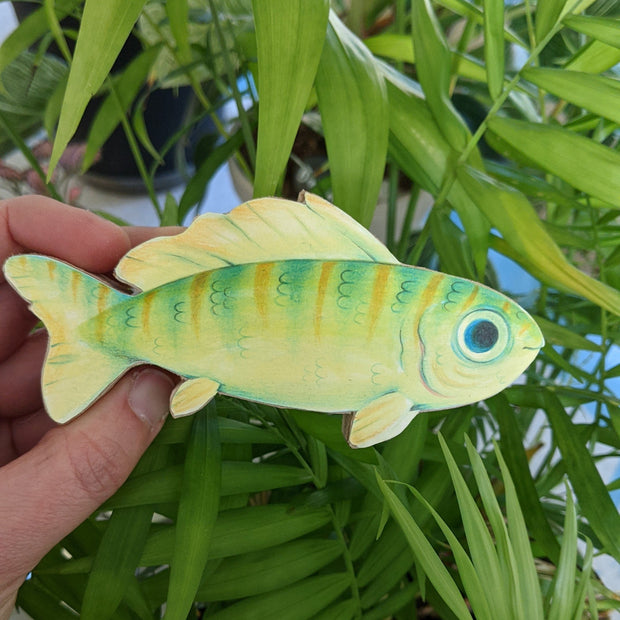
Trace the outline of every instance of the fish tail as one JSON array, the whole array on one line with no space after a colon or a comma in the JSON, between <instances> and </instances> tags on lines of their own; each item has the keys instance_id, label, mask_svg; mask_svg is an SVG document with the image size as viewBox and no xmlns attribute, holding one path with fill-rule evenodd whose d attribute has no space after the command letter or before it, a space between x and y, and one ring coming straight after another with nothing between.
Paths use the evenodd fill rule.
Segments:
<instances>
[{"instance_id":1,"label":"fish tail","mask_svg":"<svg viewBox=\"0 0 620 620\"><path fill-rule=\"evenodd\" d=\"M31 311L42 320L49 334L49 344L42 375L42 388L44 404L49 415L57 422L67 422L90 406L131 364L127 359L105 349L100 342L87 342L79 335L79 325L129 297L99 280L60 261L39 255L19 255L10 258L5 262L4 273L7 280L30 305Z\"/></svg>"}]
</instances>

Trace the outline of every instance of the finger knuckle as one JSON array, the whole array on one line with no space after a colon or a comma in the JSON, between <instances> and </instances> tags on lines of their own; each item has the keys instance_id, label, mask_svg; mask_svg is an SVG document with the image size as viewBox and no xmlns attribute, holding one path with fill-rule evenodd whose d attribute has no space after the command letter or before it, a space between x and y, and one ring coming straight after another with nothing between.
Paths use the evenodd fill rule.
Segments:
<instances>
[{"instance_id":1,"label":"finger knuckle","mask_svg":"<svg viewBox=\"0 0 620 620\"><path fill-rule=\"evenodd\" d=\"M126 466L127 456L120 443L110 438L94 440L86 435L81 435L68 446L68 453L77 489L93 501L102 502L121 486L127 477Z\"/></svg>"}]
</instances>

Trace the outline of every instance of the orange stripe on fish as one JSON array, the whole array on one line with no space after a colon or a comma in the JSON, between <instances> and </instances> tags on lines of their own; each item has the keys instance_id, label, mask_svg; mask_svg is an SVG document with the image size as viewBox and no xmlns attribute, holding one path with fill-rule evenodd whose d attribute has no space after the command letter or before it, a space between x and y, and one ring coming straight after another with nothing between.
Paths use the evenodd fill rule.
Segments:
<instances>
[{"instance_id":1,"label":"orange stripe on fish","mask_svg":"<svg viewBox=\"0 0 620 620\"><path fill-rule=\"evenodd\" d=\"M390 265L381 265L377 265L368 313L369 319L369 324L368 339L372 338L378 318L383 308L384 304L388 281L392 268Z\"/></svg>"},{"instance_id":2,"label":"orange stripe on fish","mask_svg":"<svg viewBox=\"0 0 620 620\"><path fill-rule=\"evenodd\" d=\"M79 284L82 278L81 274L76 271L71 272L71 291L74 303L78 298L78 292Z\"/></svg>"},{"instance_id":3,"label":"orange stripe on fish","mask_svg":"<svg viewBox=\"0 0 620 620\"><path fill-rule=\"evenodd\" d=\"M473 290L463 305L462 310L463 312L467 310L473 304L475 300L478 295L479 289L475 286Z\"/></svg>"},{"instance_id":4,"label":"orange stripe on fish","mask_svg":"<svg viewBox=\"0 0 620 620\"><path fill-rule=\"evenodd\" d=\"M314 334L317 341L320 337L320 334L322 318L322 312L326 294L328 281L335 266L335 262L324 262L321 266L321 270L318 285L317 295L314 316Z\"/></svg>"},{"instance_id":5,"label":"orange stripe on fish","mask_svg":"<svg viewBox=\"0 0 620 620\"><path fill-rule=\"evenodd\" d=\"M441 284L445 282L445 276L440 273L435 273L430 279L428 283L421 293L417 312L413 322L414 329L417 329L422 316L426 310L435 300L437 290Z\"/></svg>"},{"instance_id":6,"label":"orange stripe on fish","mask_svg":"<svg viewBox=\"0 0 620 620\"><path fill-rule=\"evenodd\" d=\"M200 313L205 293L207 283L210 277L210 272L203 272L194 276L189 289L190 305L190 317L191 323L195 336L198 338L200 334Z\"/></svg>"},{"instance_id":7,"label":"orange stripe on fish","mask_svg":"<svg viewBox=\"0 0 620 620\"><path fill-rule=\"evenodd\" d=\"M50 280L54 280L55 279L56 265L55 263L51 261L47 263L48 273Z\"/></svg>"},{"instance_id":8,"label":"orange stripe on fish","mask_svg":"<svg viewBox=\"0 0 620 620\"><path fill-rule=\"evenodd\" d=\"M156 291L151 291L144 294L142 298L142 312L141 321L146 335L149 336L151 332L150 327L150 323L152 303L156 295Z\"/></svg>"},{"instance_id":9,"label":"orange stripe on fish","mask_svg":"<svg viewBox=\"0 0 620 620\"><path fill-rule=\"evenodd\" d=\"M269 282L272 271L274 267L274 263L263 263L257 264L255 268L254 289L254 298L257 311L259 315L262 319L265 319L267 314L267 305L269 289Z\"/></svg>"},{"instance_id":10,"label":"orange stripe on fish","mask_svg":"<svg viewBox=\"0 0 620 620\"><path fill-rule=\"evenodd\" d=\"M107 318L103 313L107 308L110 289L102 286L97 292L97 313L95 316L95 335L98 341L102 341L104 337Z\"/></svg>"}]
</instances>

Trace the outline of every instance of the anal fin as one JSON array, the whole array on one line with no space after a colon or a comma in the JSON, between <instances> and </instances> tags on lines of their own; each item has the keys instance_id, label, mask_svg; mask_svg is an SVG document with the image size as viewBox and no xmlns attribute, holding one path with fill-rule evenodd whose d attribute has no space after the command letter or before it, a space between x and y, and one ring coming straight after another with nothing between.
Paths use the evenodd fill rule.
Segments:
<instances>
[{"instance_id":1,"label":"anal fin","mask_svg":"<svg viewBox=\"0 0 620 620\"><path fill-rule=\"evenodd\" d=\"M219 383L208 378L197 378L182 382L174 391L171 397L171 415L175 418L193 414L209 402L216 394L220 386Z\"/></svg>"},{"instance_id":2,"label":"anal fin","mask_svg":"<svg viewBox=\"0 0 620 620\"><path fill-rule=\"evenodd\" d=\"M398 392L391 392L375 399L357 412L345 415L343 422L343 433L350 446L354 448L364 448L385 441L394 437L404 430L417 414L419 412L411 409L413 402Z\"/></svg>"}]
</instances>

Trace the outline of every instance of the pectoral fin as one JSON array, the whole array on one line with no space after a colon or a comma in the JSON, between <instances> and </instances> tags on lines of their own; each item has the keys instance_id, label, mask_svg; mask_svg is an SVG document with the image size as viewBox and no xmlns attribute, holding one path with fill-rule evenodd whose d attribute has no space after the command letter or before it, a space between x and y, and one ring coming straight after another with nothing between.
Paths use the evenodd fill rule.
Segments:
<instances>
[{"instance_id":1,"label":"pectoral fin","mask_svg":"<svg viewBox=\"0 0 620 620\"><path fill-rule=\"evenodd\" d=\"M220 386L218 383L208 378L198 378L185 381L178 386L173 393L171 399L171 415L175 418L193 414L209 402L216 394Z\"/></svg>"},{"instance_id":2,"label":"pectoral fin","mask_svg":"<svg viewBox=\"0 0 620 620\"><path fill-rule=\"evenodd\" d=\"M343 420L343 433L350 446L354 448L364 448L388 440L402 432L419 412L415 410L411 410L413 402L398 392L392 392L379 397L355 413L347 414Z\"/></svg>"}]
</instances>

